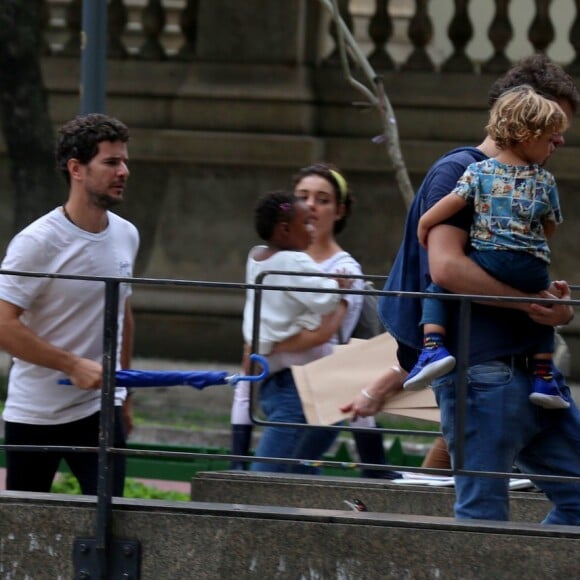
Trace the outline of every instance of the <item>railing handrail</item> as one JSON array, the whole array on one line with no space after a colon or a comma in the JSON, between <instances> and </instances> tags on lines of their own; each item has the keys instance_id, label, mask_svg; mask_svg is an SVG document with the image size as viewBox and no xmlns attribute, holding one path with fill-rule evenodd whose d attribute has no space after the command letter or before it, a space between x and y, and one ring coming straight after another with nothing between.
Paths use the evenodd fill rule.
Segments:
<instances>
[{"instance_id":1,"label":"railing handrail","mask_svg":"<svg viewBox=\"0 0 580 580\"><path fill-rule=\"evenodd\" d=\"M81 452L98 452L99 464L96 512L96 554L101 577L105 577L110 563L110 549L112 534L112 459L115 454L129 455L142 453L113 447L112 435L114 430L114 393L118 326L117 313L120 283L148 284L214 287L237 289L253 289L259 294L264 290L288 290L327 293L331 290L315 290L311 288L268 285L259 282L266 276L280 271L263 272L254 284L183 280L93 276L80 276L51 273L0 270L0 275L8 275L57 279L91 281L105 284L105 294L103 352L103 385L101 395L101 435L98 448L32 445L21 446L1 445L0 449L19 449L23 451L42 450L46 451L66 449ZM464 424L465 408L464 404L467 388L467 352L465 344L462 352L458 353L459 391L457 410L456 463L451 470L405 467L405 470L436 474L471 475L495 477L528 478L550 481L580 481L577 477L496 472L476 472L463 469ZM495 300L499 297L462 295L441 295L442 298L459 300L461 305L460 333L469 312L470 303L477 299ZM263 426L276 425L312 429L320 428L347 431L370 431L350 426L319 426L288 423L275 423L255 419L252 412L252 422ZM331 291L342 294L367 294L423 297L425 293L356 289L335 289ZM314 463L300 458L292 459L253 457L253 461L299 465ZM352 467L370 467L378 469L389 469L397 466L388 465L378 466L361 463L352 463L347 466L339 462L315 461L316 465ZM375 428L374 432L394 433L435 436L438 432ZM188 452L177 455L205 457L210 454ZM580 300L565 300L566 305L580 306ZM514 302L538 302L541 300L518 298ZM352 275L353 278L377 278L376 276ZM155 455L170 455L175 452L157 451ZM285 275L304 275L304 273L283 271ZM260 301L255 300L255 309L259 316ZM554 299L542 299L541 302L556 303ZM244 459L231 455L219 455L227 458ZM312 274L316 276L332 277L332 274Z\"/></svg>"}]
</instances>

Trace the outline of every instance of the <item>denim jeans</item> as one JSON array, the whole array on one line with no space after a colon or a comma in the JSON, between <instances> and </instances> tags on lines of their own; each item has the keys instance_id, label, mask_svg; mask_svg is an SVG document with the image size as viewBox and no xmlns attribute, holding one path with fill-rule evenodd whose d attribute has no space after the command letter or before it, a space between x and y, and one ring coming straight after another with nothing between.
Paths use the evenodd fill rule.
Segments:
<instances>
[{"instance_id":1,"label":"denim jeans","mask_svg":"<svg viewBox=\"0 0 580 580\"><path fill-rule=\"evenodd\" d=\"M464 458L464 469L475 471L492 471L511 472L515 464L523 473L580 477L580 413L560 373L556 372L556 378L561 385L562 392L570 404L570 409L550 410L533 405L528 399L531 389L531 377L523 370L498 361L471 366L468 372L468 385ZM465 476L455 476L456 497L455 514L457 518L509 520L508 478ZM543 522L553 524L580 525L580 482L550 482L535 480L535 484L544 492L555 506ZM453 372L433 382L434 392L441 411L442 430L450 452L453 466L455 464L455 419L456 397L455 387L456 373Z\"/></svg>"},{"instance_id":2,"label":"denim jeans","mask_svg":"<svg viewBox=\"0 0 580 580\"><path fill-rule=\"evenodd\" d=\"M267 420L271 422L296 423L306 423L301 403L290 369L285 369L270 376L261 384L259 394L259 402ZM269 426L264 428L254 455L260 457L285 458L293 458L297 444L304 432L304 428L298 427L282 427ZM288 465L266 462L252 462L250 471L265 472L276 472L285 473L291 470Z\"/></svg>"},{"instance_id":3,"label":"denim jeans","mask_svg":"<svg viewBox=\"0 0 580 580\"><path fill-rule=\"evenodd\" d=\"M310 460L320 460L335 442L340 432L338 430L316 429L305 429L298 441L293 453L292 457ZM291 466L288 472L303 474L321 474L321 468L304 464Z\"/></svg>"},{"instance_id":4,"label":"denim jeans","mask_svg":"<svg viewBox=\"0 0 580 580\"><path fill-rule=\"evenodd\" d=\"M314 461L322 459L324 454L328 452L337 439L340 433L338 430L318 429L306 429L303 435L299 440L293 457ZM365 432L353 433L356 447L360 461L364 463L384 465L387 461L383 445L382 433L378 432ZM379 478L390 478L401 477L398 473L388 470L361 469L362 477ZM321 468L305 462L299 465L295 465L290 468L290 473L311 474L321 474ZM350 421L351 426L357 426L355 422ZM336 425L346 424L344 421ZM361 425L365 427L370 425Z\"/></svg>"},{"instance_id":5,"label":"denim jeans","mask_svg":"<svg viewBox=\"0 0 580 580\"><path fill-rule=\"evenodd\" d=\"M548 265L545 261L526 252L513 250L495 251L484 251L472 250L468 257L493 277L506 284L527 293L536 293L548 288L551 282L548 269ZM428 323L440 325L447 328L448 310L454 303L436 298L425 298L422 303L422 311L421 326ZM537 344L534 345L533 353L554 353L554 329L548 326L541 326L537 328L538 336ZM424 291L428 293L448 293L445 289L431 282Z\"/></svg>"}]
</instances>

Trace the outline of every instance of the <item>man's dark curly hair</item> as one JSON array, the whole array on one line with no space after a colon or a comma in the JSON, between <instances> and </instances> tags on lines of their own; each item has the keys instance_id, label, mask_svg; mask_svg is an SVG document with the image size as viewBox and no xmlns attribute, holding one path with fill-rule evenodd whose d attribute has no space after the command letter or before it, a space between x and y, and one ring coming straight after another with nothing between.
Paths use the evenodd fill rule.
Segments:
<instances>
[{"instance_id":1,"label":"man's dark curly hair","mask_svg":"<svg viewBox=\"0 0 580 580\"><path fill-rule=\"evenodd\" d=\"M537 53L527 57L521 60L492 84L488 94L488 102L490 109L499 96L506 91L517 86L529 85L544 97L554 100L564 100L568 101L574 113L578 110L580 103L580 94L571 76L559 65L551 61L546 55Z\"/></svg>"},{"instance_id":2,"label":"man's dark curly hair","mask_svg":"<svg viewBox=\"0 0 580 580\"><path fill-rule=\"evenodd\" d=\"M70 176L66 165L70 159L76 159L83 165L88 164L98 152L98 146L100 142L105 141L116 142L114 141L128 142L129 138L128 128L121 121L103 114L95 114L81 115L76 117L64 125L58 130L56 146L56 157L57 169L61 172L68 184L70 184Z\"/></svg>"}]
</instances>

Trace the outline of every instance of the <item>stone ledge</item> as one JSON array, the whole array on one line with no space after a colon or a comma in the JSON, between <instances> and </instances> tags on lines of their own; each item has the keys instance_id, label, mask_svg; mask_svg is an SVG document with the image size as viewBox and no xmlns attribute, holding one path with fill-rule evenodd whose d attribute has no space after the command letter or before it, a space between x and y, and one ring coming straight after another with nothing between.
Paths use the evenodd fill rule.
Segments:
<instances>
[{"instance_id":1,"label":"stone ledge","mask_svg":"<svg viewBox=\"0 0 580 580\"><path fill-rule=\"evenodd\" d=\"M359 478L280 474L270 473L260 474L248 472L199 472L192 480L192 499L201 501L238 502L247 504L266 503L270 505L325 509L341 509L345 500L360 499L371 512L436 517L453 517L454 492L452 488L436 488L425 486L393 484L385 480ZM512 491L510 497L513 523L528 522L539 522L545 518L551 506L543 494L535 492L520 492Z\"/></svg>"},{"instance_id":2,"label":"stone ledge","mask_svg":"<svg viewBox=\"0 0 580 580\"><path fill-rule=\"evenodd\" d=\"M532 578L573 578L577 573L577 557L580 535L579 528L482 521L460 522L450 518L354 512L342 510L326 510L210 503L114 499L113 503L112 538L138 540L141 547L141 570L143 580L162 578L262 578L289 577L347 578L361 580L391 577L431 578L435 577L486 580ZM73 577L71 550L75 539L94 537L95 514L91 508L95 498L73 500L69 499L0 494L0 537L3 547L0 560L5 571L17 570L19 575L34 578Z\"/></svg>"},{"instance_id":3,"label":"stone ledge","mask_svg":"<svg viewBox=\"0 0 580 580\"><path fill-rule=\"evenodd\" d=\"M129 512L148 512L153 508L171 513L182 513L227 516L256 516L260 518L301 521L316 521L354 523L381 523L396 527L435 530L460 530L468 532L487 532L534 537L580 539L580 530L578 526L550 525L523 522L484 520L461 520L451 517L392 513L364 512L354 512L350 509L327 509L224 502L153 500L122 498L112 498L113 509ZM61 494L9 491L1 491L0 496L0 504L18 504L30 506L65 506L85 509L97 506L97 496L73 496ZM429 493L439 494L441 490Z\"/></svg>"}]
</instances>

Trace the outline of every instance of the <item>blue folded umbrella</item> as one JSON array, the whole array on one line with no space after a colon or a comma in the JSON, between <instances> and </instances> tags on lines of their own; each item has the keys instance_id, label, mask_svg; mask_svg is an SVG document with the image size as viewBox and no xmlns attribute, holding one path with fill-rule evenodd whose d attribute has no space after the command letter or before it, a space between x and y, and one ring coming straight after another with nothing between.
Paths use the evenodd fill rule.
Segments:
<instances>
[{"instance_id":1,"label":"blue folded umbrella","mask_svg":"<svg viewBox=\"0 0 580 580\"><path fill-rule=\"evenodd\" d=\"M257 375L231 375L224 371L165 371L137 370L133 369L116 371L115 376L116 385L132 388L144 387L173 386L190 386L199 389L213 385L219 385L234 384L241 380L254 381L259 381L265 378L269 371L267 359L259 355L252 354L249 359L259 362L262 366L262 372ZM70 379L60 379L58 384L71 384Z\"/></svg>"},{"instance_id":2,"label":"blue folded umbrella","mask_svg":"<svg viewBox=\"0 0 580 580\"><path fill-rule=\"evenodd\" d=\"M139 370L132 369L130 370L121 370L116 372L115 377L116 385L120 386L129 387L170 386L190 386L199 389L212 385L223 385L229 383L227 372L219 371L161 371Z\"/></svg>"}]
</instances>

